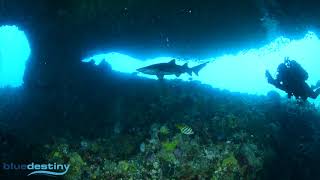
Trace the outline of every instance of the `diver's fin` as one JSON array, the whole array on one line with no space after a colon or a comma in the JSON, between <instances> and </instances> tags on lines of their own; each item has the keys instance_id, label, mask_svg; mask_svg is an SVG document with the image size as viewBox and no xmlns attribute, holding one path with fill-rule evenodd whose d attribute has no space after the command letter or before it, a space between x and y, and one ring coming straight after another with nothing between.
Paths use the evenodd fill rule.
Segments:
<instances>
[{"instance_id":1,"label":"diver's fin","mask_svg":"<svg viewBox=\"0 0 320 180\"><path fill-rule=\"evenodd\" d=\"M163 74L157 74L157 76L159 80L163 80L164 76Z\"/></svg>"},{"instance_id":2,"label":"diver's fin","mask_svg":"<svg viewBox=\"0 0 320 180\"><path fill-rule=\"evenodd\" d=\"M316 99L320 94L320 88L316 89L311 98Z\"/></svg>"},{"instance_id":3,"label":"diver's fin","mask_svg":"<svg viewBox=\"0 0 320 180\"><path fill-rule=\"evenodd\" d=\"M311 89L315 90L316 89L320 88L320 80L318 81L317 81L316 85L311 85Z\"/></svg>"},{"instance_id":4,"label":"diver's fin","mask_svg":"<svg viewBox=\"0 0 320 180\"><path fill-rule=\"evenodd\" d=\"M210 62L205 62L205 63L199 65L192 68L190 69L198 76L199 71L206 66L207 63L208 63Z\"/></svg>"},{"instance_id":5,"label":"diver's fin","mask_svg":"<svg viewBox=\"0 0 320 180\"><path fill-rule=\"evenodd\" d=\"M175 61L175 59L173 59L168 63L171 64L176 64Z\"/></svg>"}]
</instances>

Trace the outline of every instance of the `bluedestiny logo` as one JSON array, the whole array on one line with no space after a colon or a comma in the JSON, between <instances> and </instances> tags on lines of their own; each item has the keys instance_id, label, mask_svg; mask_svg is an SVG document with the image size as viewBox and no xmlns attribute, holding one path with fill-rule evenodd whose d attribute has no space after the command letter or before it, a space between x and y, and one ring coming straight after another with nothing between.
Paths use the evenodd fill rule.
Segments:
<instances>
[{"instance_id":1,"label":"bluedestiny logo","mask_svg":"<svg viewBox=\"0 0 320 180\"><path fill-rule=\"evenodd\" d=\"M33 162L32 163L26 164L22 164L6 163L2 163L3 167L3 170L28 170L33 171L29 173L28 176L33 175L48 175L59 176L63 175L67 173L70 167L70 164L59 164L55 163L51 164L52 163L46 164L37 164Z\"/></svg>"}]
</instances>

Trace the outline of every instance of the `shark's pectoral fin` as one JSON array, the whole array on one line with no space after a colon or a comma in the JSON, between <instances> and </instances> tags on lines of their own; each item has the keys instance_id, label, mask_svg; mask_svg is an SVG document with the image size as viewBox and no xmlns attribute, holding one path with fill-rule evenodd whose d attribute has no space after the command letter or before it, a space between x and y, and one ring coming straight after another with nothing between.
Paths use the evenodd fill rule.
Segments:
<instances>
[{"instance_id":1,"label":"shark's pectoral fin","mask_svg":"<svg viewBox=\"0 0 320 180\"><path fill-rule=\"evenodd\" d=\"M157 76L159 80L163 80L164 76L163 74L157 74Z\"/></svg>"}]
</instances>

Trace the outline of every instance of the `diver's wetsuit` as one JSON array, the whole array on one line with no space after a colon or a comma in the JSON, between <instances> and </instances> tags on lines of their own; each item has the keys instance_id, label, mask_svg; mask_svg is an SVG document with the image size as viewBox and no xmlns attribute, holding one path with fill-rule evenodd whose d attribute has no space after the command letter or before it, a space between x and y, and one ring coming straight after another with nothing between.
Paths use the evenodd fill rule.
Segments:
<instances>
[{"instance_id":1,"label":"diver's wetsuit","mask_svg":"<svg viewBox=\"0 0 320 180\"><path fill-rule=\"evenodd\" d=\"M288 99L295 95L296 99L299 99L305 100L309 97L315 99L317 98L320 93L320 88L319 86L315 86L311 88L305 81L308 79L308 74L296 61L286 58L284 63L281 63L278 67L278 73L276 79L274 79L271 75L267 69L266 74L266 76L268 80L268 84L269 83L280 89L288 93Z\"/></svg>"}]
</instances>

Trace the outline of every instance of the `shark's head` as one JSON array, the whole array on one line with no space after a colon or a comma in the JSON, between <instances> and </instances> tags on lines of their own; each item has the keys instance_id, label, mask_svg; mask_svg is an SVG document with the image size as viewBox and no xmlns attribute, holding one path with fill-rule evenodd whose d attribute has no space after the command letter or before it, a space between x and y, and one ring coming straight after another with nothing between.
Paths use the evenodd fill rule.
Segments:
<instances>
[{"instance_id":1,"label":"shark's head","mask_svg":"<svg viewBox=\"0 0 320 180\"><path fill-rule=\"evenodd\" d=\"M152 68L146 67L141 68L137 69L137 71L145 74L152 74L150 75L155 74L156 74L156 70Z\"/></svg>"}]
</instances>

